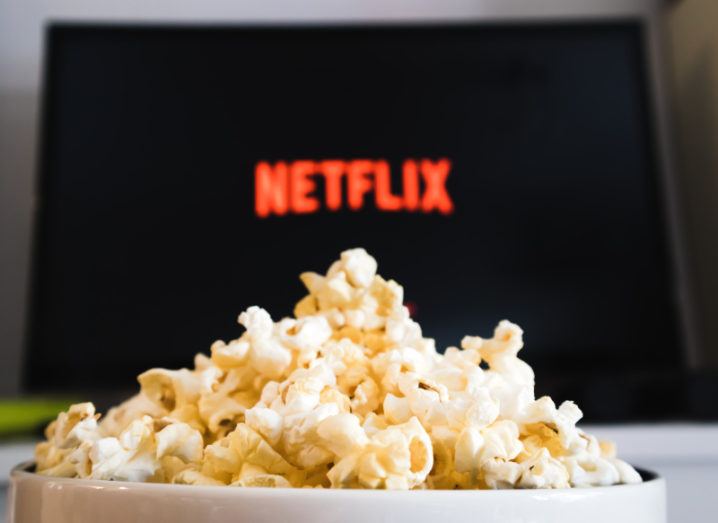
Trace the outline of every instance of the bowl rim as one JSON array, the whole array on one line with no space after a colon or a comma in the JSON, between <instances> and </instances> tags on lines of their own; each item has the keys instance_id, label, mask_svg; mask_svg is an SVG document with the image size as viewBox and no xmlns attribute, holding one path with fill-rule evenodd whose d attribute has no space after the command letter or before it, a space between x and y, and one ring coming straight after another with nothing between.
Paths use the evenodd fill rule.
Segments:
<instances>
[{"instance_id":1,"label":"bowl rim","mask_svg":"<svg viewBox=\"0 0 718 523\"><path fill-rule=\"evenodd\" d=\"M215 494L231 492L250 492L254 495L270 495L274 494L307 496L316 495L320 496L346 494L366 496L391 496L406 495L413 496L418 492L425 496L449 495L454 496L498 495L502 496L555 495L563 495L576 494L581 496L606 494L610 492L625 491L632 489L643 489L666 482L658 473L642 468L635 467L643 479L643 483L590 487L581 487L554 489L464 489L451 490L447 489L402 490L362 489L297 488L287 487L245 487L230 489L225 485L194 485L106 480L49 476L40 475L34 471L35 463L30 460L21 463L12 468L10 474L11 484L14 480L27 479L56 484L97 489L112 489L130 491L170 491L178 493L196 492L195 493Z\"/></svg>"}]
</instances>

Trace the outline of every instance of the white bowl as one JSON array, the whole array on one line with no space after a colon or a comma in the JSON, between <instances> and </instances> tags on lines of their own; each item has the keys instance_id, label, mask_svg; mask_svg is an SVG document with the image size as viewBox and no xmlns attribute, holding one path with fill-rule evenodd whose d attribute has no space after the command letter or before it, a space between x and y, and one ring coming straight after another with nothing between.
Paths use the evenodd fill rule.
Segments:
<instances>
[{"instance_id":1,"label":"white bowl","mask_svg":"<svg viewBox=\"0 0 718 523\"><path fill-rule=\"evenodd\" d=\"M33 473L31 462L17 466L12 472L8 509L8 523L125 523L129 522L206 523L272 522L315 523L403 522L420 523L564 523L664 523L666 519L665 481L654 473L640 471L645 481L641 484L592 488L547 490L397 491L210 487L86 480L46 477Z\"/></svg>"}]
</instances>

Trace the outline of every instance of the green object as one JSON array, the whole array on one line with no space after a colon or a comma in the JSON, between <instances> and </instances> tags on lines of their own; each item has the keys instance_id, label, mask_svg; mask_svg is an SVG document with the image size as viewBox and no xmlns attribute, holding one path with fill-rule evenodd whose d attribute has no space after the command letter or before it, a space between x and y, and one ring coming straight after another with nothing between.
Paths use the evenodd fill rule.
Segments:
<instances>
[{"instance_id":1,"label":"green object","mask_svg":"<svg viewBox=\"0 0 718 523\"><path fill-rule=\"evenodd\" d=\"M55 418L59 412L66 410L74 401L67 399L16 399L12 400L0 400L0 436L11 435L30 432L38 430L41 426Z\"/></svg>"}]
</instances>

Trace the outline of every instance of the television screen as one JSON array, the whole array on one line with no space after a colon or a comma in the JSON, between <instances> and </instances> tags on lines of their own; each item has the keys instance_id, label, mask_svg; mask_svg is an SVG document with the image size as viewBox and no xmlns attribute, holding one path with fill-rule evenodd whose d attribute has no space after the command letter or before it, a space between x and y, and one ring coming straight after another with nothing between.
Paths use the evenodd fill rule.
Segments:
<instances>
[{"instance_id":1,"label":"television screen","mask_svg":"<svg viewBox=\"0 0 718 523\"><path fill-rule=\"evenodd\" d=\"M538 390L589 402L588 413L598 419L632 415L641 405L593 401L623 387L672 372L681 365L683 353L661 202L641 25L633 20L607 23L422 25L412 26L221 27L53 25L48 31L43 146L27 383L30 390L115 390L133 387L135 376L149 366L188 367L196 351L208 352L211 341L238 337L237 314L251 305L261 305L276 318L289 314L304 292L297 274L309 270L323 272L344 248L363 246L379 260L379 273L402 283L411 313L440 348L458 344L464 334L490 336L497 321L508 317L526 330L523 357L538 370Z\"/></svg>"}]
</instances>

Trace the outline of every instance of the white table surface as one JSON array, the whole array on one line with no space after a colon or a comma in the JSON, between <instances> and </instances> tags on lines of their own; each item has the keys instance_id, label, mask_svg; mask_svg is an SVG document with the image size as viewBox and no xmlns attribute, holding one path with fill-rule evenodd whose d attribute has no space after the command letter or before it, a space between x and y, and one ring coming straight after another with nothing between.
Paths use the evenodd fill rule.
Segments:
<instances>
[{"instance_id":1,"label":"white table surface","mask_svg":"<svg viewBox=\"0 0 718 523\"><path fill-rule=\"evenodd\" d=\"M718 424L657 424L651 425L583 426L583 428L601 439L608 439L617 443L620 456L635 465L656 471L666 478L668 486L668 510L670 523L700 523L718 521ZM32 458L34 444L30 442L0 444L0 523L4 521L7 478L12 467L18 463Z\"/></svg>"}]
</instances>

